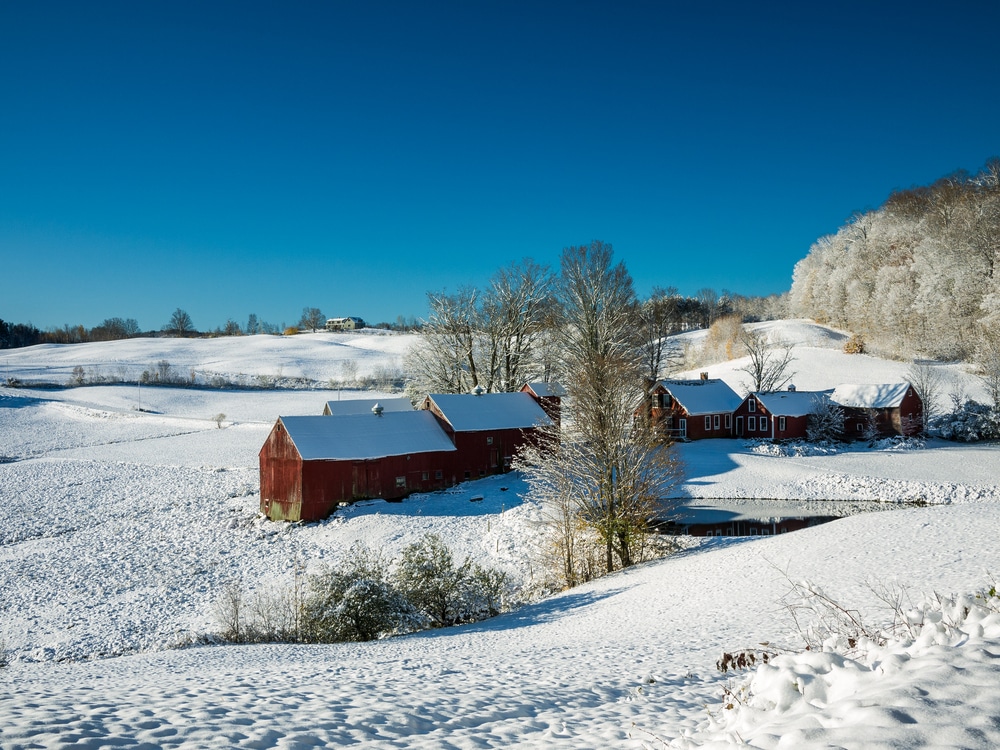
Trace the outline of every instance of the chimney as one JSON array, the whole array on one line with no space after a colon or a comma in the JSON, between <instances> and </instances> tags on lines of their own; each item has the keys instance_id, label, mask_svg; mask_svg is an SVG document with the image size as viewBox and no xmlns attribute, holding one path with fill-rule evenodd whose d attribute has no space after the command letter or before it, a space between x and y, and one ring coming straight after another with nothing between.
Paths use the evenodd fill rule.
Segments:
<instances>
[{"instance_id":1,"label":"chimney","mask_svg":"<svg viewBox=\"0 0 1000 750\"><path fill-rule=\"evenodd\" d=\"M709 378L709 373L707 372L701 372L700 375L700 379L703 381L707 381Z\"/></svg>"},{"instance_id":2,"label":"chimney","mask_svg":"<svg viewBox=\"0 0 1000 750\"><path fill-rule=\"evenodd\" d=\"M786 389L790 392L794 392L796 391L796 387L795 385L790 383Z\"/></svg>"},{"instance_id":3,"label":"chimney","mask_svg":"<svg viewBox=\"0 0 1000 750\"><path fill-rule=\"evenodd\" d=\"M381 418L384 408L380 404L376 402L373 406L371 410L374 415Z\"/></svg>"}]
</instances>

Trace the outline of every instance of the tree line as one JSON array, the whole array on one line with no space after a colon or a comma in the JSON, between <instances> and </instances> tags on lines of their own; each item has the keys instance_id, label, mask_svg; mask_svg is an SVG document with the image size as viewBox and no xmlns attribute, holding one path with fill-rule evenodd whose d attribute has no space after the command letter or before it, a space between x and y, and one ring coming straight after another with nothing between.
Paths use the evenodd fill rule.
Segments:
<instances>
[{"instance_id":1,"label":"tree line","mask_svg":"<svg viewBox=\"0 0 1000 750\"><path fill-rule=\"evenodd\" d=\"M856 212L836 233L819 239L795 268L788 307L793 316L807 317L859 334L868 348L890 356L903 357L917 353L940 360L988 358L1000 343L1000 275L997 268L1000 249L1000 159L992 157L978 173L955 172L929 185L894 191L878 209Z\"/></svg>"}]
</instances>

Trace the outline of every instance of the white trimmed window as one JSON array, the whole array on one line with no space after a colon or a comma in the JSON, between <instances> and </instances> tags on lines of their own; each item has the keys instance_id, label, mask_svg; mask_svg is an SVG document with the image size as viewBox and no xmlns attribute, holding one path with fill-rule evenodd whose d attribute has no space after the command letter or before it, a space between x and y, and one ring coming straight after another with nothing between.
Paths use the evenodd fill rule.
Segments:
<instances>
[{"instance_id":1,"label":"white trimmed window","mask_svg":"<svg viewBox=\"0 0 1000 750\"><path fill-rule=\"evenodd\" d=\"M711 424L711 417L709 416L705 416L705 430L710 430L712 429Z\"/></svg>"},{"instance_id":2,"label":"white trimmed window","mask_svg":"<svg viewBox=\"0 0 1000 750\"><path fill-rule=\"evenodd\" d=\"M714 415L713 421L714 421L713 427L717 430L720 429L720 415Z\"/></svg>"},{"instance_id":3,"label":"white trimmed window","mask_svg":"<svg viewBox=\"0 0 1000 750\"><path fill-rule=\"evenodd\" d=\"M753 397L748 400L748 411L753 414L756 410L756 401Z\"/></svg>"},{"instance_id":4,"label":"white trimmed window","mask_svg":"<svg viewBox=\"0 0 1000 750\"><path fill-rule=\"evenodd\" d=\"M725 416L725 428L727 429L731 429L732 423L732 415L727 413Z\"/></svg>"},{"instance_id":5,"label":"white trimmed window","mask_svg":"<svg viewBox=\"0 0 1000 750\"><path fill-rule=\"evenodd\" d=\"M786 429L786 418L782 416L783 417L779 417L779 431L784 432Z\"/></svg>"},{"instance_id":6,"label":"white trimmed window","mask_svg":"<svg viewBox=\"0 0 1000 750\"><path fill-rule=\"evenodd\" d=\"M747 428L748 432L752 432L756 431L756 417L750 415L747 420Z\"/></svg>"}]
</instances>

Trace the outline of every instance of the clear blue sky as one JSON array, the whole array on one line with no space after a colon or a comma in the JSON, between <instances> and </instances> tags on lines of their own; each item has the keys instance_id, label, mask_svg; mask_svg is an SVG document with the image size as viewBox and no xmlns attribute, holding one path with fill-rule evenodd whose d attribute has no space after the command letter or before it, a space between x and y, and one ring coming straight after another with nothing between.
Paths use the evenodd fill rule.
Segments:
<instances>
[{"instance_id":1,"label":"clear blue sky","mask_svg":"<svg viewBox=\"0 0 1000 750\"><path fill-rule=\"evenodd\" d=\"M485 284L494 270L526 256L556 266L562 248L601 239L612 244L644 295L655 285L767 295L788 290L794 265L818 237L836 230L854 210L878 206L894 188L925 184L960 167L974 172L1000 151L1000 2L864 3L496 2L61 2L0 0L0 318L45 328L131 317L144 329L159 329L180 306L203 331L255 314L267 322L295 324L305 306L376 322L426 313L426 292Z\"/></svg>"}]
</instances>

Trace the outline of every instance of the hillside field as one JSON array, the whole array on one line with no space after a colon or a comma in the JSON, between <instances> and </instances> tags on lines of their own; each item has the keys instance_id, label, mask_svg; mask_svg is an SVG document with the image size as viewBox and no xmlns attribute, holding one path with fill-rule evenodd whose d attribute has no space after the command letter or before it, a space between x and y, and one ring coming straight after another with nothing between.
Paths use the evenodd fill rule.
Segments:
<instances>
[{"instance_id":1,"label":"hillside field","mask_svg":"<svg viewBox=\"0 0 1000 750\"><path fill-rule=\"evenodd\" d=\"M289 586L296 571L335 566L356 539L394 555L428 530L443 535L456 554L504 569L528 591L535 581L541 516L516 472L393 503L364 501L318 524L274 524L259 517L257 452L278 415L319 414L326 400L381 397L383 392L322 388L351 371L361 376L403 368L409 335L313 334L189 340L155 339L9 350L0 353L0 373L27 386L0 389L0 630L8 665L0 669L0 747L266 747L485 748L726 747L740 740L758 748L1000 747L1000 617L963 604L927 603L924 595L970 595L990 586L1000 566L995 530L1000 522L1000 445L927 442L792 455L736 440L710 440L678 446L687 474L675 498L809 499L841 503L880 500L899 509L858 515L775 538L693 540L679 553L533 603L489 621L364 644L240 646L200 645L220 629L214 606L225 584L237 580L251 592ZM918 637L855 650L847 660L832 653L790 654L756 672L754 699L737 691L747 674L721 674L715 666L722 653L766 643L797 652L803 640L783 601L793 581L807 579L874 622L891 616L875 592L889 586L906 588L906 608L931 623ZM902 380L909 364L843 353L843 333L802 320L760 324L795 346L794 381L799 390ZM110 384L79 387L32 387L32 383L66 384L80 371L132 379L161 360L196 379L302 379L310 389L206 389ZM964 364L938 365L950 391L982 398L981 385ZM739 360L694 368L744 389ZM727 688L744 699L725 710Z\"/></svg>"}]
</instances>

